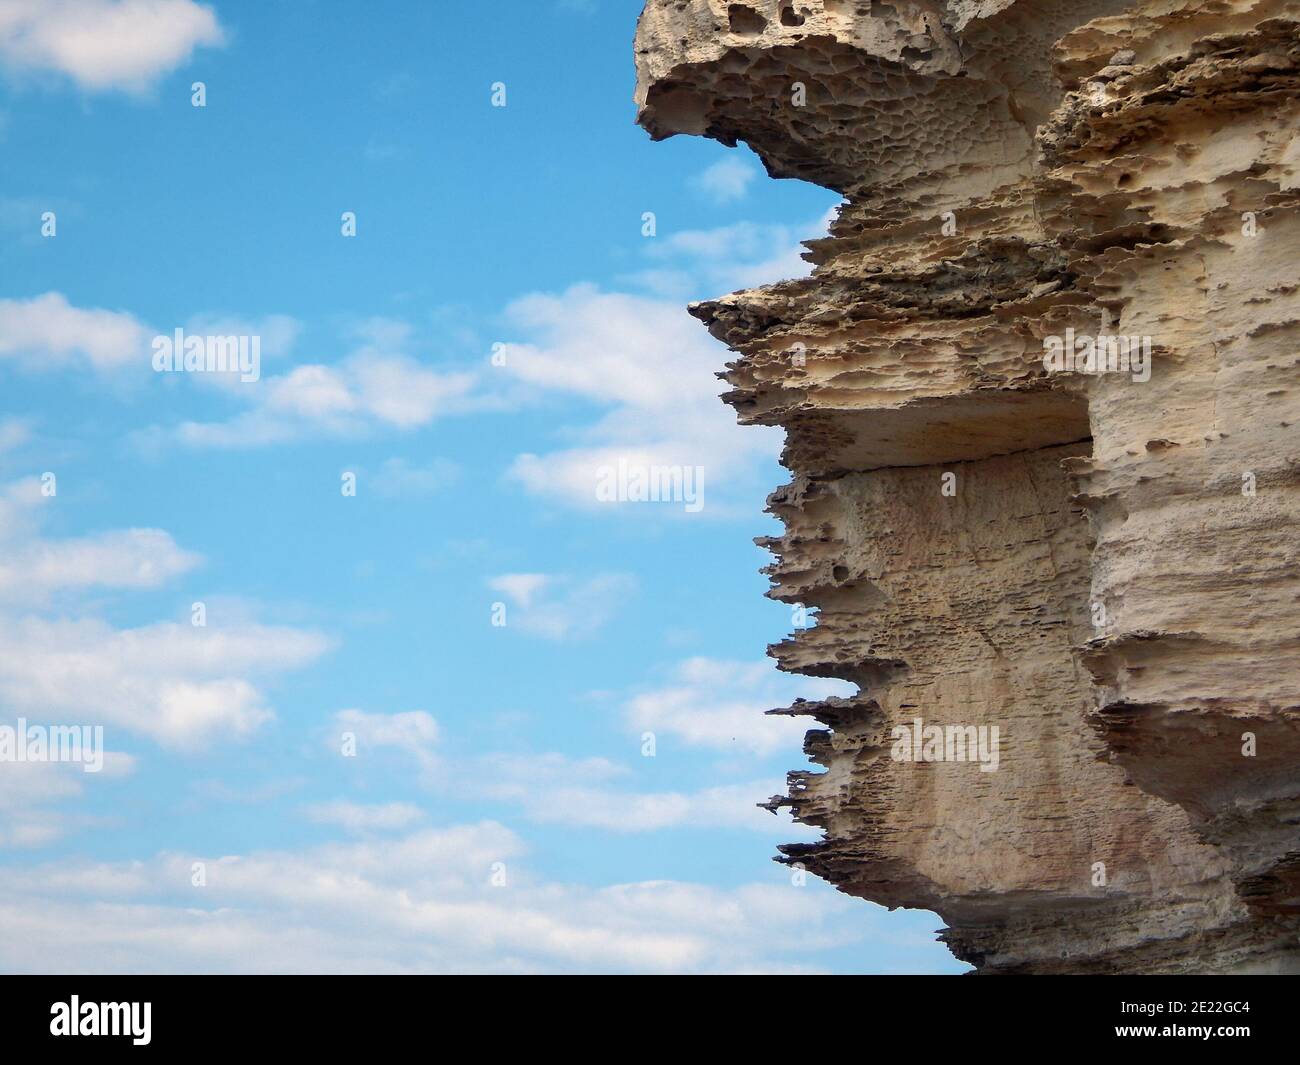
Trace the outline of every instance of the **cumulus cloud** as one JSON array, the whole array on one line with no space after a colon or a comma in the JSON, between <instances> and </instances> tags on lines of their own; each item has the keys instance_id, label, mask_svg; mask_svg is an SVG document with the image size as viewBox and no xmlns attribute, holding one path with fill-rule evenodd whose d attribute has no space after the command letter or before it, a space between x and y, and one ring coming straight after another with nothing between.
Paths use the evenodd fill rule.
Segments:
<instances>
[{"instance_id":1,"label":"cumulus cloud","mask_svg":"<svg viewBox=\"0 0 1300 1065\"><path fill-rule=\"evenodd\" d=\"M536 573L501 574L488 580L488 587L508 597L513 607L506 613L506 627L553 641L578 640L592 637L616 615L623 602L635 591L636 583L632 575L618 573L602 574L586 579Z\"/></svg>"},{"instance_id":2,"label":"cumulus cloud","mask_svg":"<svg viewBox=\"0 0 1300 1065\"><path fill-rule=\"evenodd\" d=\"M10 708L35 720L80 722L116 726L172 748L195 750L214 742L243 739L273 716L261 690L248 678L274 674L306 665L324 653L330 642L320 634L284 627L247 624L230 630L173 623L160 623L121 630L95 618L66 619L16 618L0 615L0 643L7 649L0 661L0 696Z\"/></svg>"},{"instance_id":3,"label":"cumulus cloud","mask_svg":"<svg viewBox=\"0 0 1300 1065\"><path fill-rule=\"evenodd\" d=\"M407 325L376 318L356 330L361 343L338 363L301 363L275 375L260 366L261 380L242 382L240 370L184 374L191 385L223 387L232 399L248 407L227 420L207 422L185 421L174 427L156 427L136 433L137 443L156 447L174 439L193 446L225 448L259 447L309 435L355 435L375 428L416 429L439 417L503 403L476 392L480 376L472 370L437 370L405 352L411 333ZM152 371L152 340L159 332L127 312L73 306L62 293L51 292L28 299L0 299L0 361L8 359L29 370L88 369L105 374L134 366L144 372ZM291 316L275 314L256 319L202 312L181 325L188 336L258 336L262 357L272 362L291 352L302 326Z\"/></svg>"},{"instance_id":4,"label":"cumulus cloud","mask_svg":"<svg viewBox=\"0 0 1300 1065\"><path fill-rule=\"evenodd\" d=\"M0 359L9 359L28 370L76 370L86 368L105 374L133 367L143 372L152 372L152 341L160 332L128 312L74 306L63 293L49 292L29 299L0 299ZM254 319L203 312L193 316L181 326L187 336L257 336L262 358L274 360L290 352L302 326L291 316L274 314ZM241 386L237 368L230 372L211 372L189 375L196 384L224 386L237 391ZM168 325L163 334L171 337L174 328Z\"/></svg>"},{"instance_id":5,"label":"cumulus cloud","mask_svg":"<svg viewBox=\"0 0 1300 1065\"><path fill-rule=\"evenodd\" d=\"M758 169L744 157L734 154L729 154L708 167L692 180L693 187L715 203L721 205L743 199L747 193L749 185L758 175Z\"/></svg>"},{"instance_id":6,"label":"cumulus cloud","mask_svg":"<svg viewBox=\"0 0 1300 1065\"><path fill-rule=\"evenodd\" d=\"M0 63L13 73L52 72L72 78L82 89L141 91L165 74L187 62L196 48L221 45L226 37L211 6L187 0L7 0L0 8Z\"/></svg>"},{"instance_id":7,"label":"cumulus cloud","mask_svg":"<svg viewBox=\"0 0 1300 1065\"><path fill-rule=\"evenodd\" d=\"M132 362L148 366L149 344L153 331L126 312L74 307L62 293L50 292L30 299L0 299L0 359L10 358L29 368L36 370L86 365L99 372L114 370Z\"/></svg>"},{"instance_id":8,"label":"cumulus cloud","mask_svg":"<svg viewBox=\"0 0 1300 1065\"><path fill-rule=\"evenodd\" d=\"M31 478L0 487L0 643L6 650L0 658L0 705L37 721L113 725L173 748L196 749L217 741L244 738L273 716L262 692L250 679L300 667L318 658L330 645L319 633L246 621L228 628L166 622L120 629L96 617L41 617L38 613L58 593L75 601L79 593L104 589L135 590L155 588L198 565L200 557L180 548L166 531L155 529L112 530L81 537L48 540L40 534L41 519L51 500L41 494L39 480Z\"/></svg>"},{"instance_id":9,"label":"cumulus cloud","mask_svg":"<svg viewBox=\"0 0 1300 1065\"><path fill-rule=\"evenodd\" d=\"M629 727L636 732L648 731L680 739L685 745L730 753L743 752L762 757L781 751L798 752L809 725L806 719L766 715L765 711L787 705L797 697L816 699L854 694L855 686L841 681L790 677L779 672L771 662L741 662L694 657L675 666L671 684L640 693L628 700L624 712Z\"/></svg>"},{"instance_id":10,"label":"cumulus cloud","mask_svg":"<svg viewBox=\"0 0 1300 1065\"><path fill-rule=\"evenodd\" d=\"M301 364L280 375L274 375L231 392L250 403L252 408L222 422L184 422L174 430L179 441L193 446L227 448L257 447L310 435L354 435L376 427L409 430L430 424L436 417L469 409L478 377L470 371L438 371L402 353L367 345L337 364Z\"/></svg>"},{"instance_id":11,"label":"cumulus cloud","mask_svg":"<svg viewBox=\"0 0 1300 1065\"><path fill-rule=\"evenodd\" d=\"M540 879L524 865L525 844L515 833L491 821L416 832L406 836L226 857L165 853L143 862L58 862L32 868L0 870L0 967L9 972L609 972L809 972L808 955L875 934L863 905L825 890L794 887L784 880L725 889L665 880L592 887ZM198 890L189 884L194 860L206 861L207 886Z\"/></svg>"},{"instance_id":12,"label":"cumulus cloud","mask_svg":"<svg viewBox=\"0 0 1300 1065\"><path fill-rule=\"evenodd\" d=\"M112 531L94 536L28 545L18 554L0 563L0 598L16 589L83 588L97 586L123 588L152 588L196 565L199 557L180 549L168 533L157 529L130 529Z\"/></svg>"},{"instance_id":13,"label":"cumulus cloud","mask_svg":"<svg viewBox=\"0 0 1300 1065\"><path fill-rule=\"evenodd\" d=\"M520 380L547 390L567 392L599 402L661 410L675 404L703 384L717 392L711 368L694 357L717 349L700 340L701 326L684 313L673 315L671 323L663 319L663 307L639 296L600 291L595 285L575 285L560 295L537 293L515 300L506 311L510 325L535 338L534 342L509 345L507 367Z\"/></svg>"}]
</instances>

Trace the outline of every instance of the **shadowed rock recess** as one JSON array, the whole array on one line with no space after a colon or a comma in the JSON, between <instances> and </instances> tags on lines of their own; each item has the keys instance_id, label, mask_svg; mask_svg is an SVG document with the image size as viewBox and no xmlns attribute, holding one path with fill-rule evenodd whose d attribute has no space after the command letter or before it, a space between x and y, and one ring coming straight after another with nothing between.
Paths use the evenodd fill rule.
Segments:
<instances>
[{"instance_id":1,"label":"shadowed rock recess","mask_svg":"<svg viewBox=\"0 0 1300 1065\"><path fill-rule=\"evenodd\" d=\"M785 534L759 541L774 553L772 598L816 609L816 624L769 649L784 671L854 681L860 694L773 711L817 719L804 750L824 771L790 773L788 795L773 798L825 839L781 848L785 860L877 904L937 910L951 951L984 973L1300 972L1300 142L1300 1L1266 0L649 0L636 39L639 121L656 140L684 132L752 146L773 176L799 178L839 191L845 199L828 237L807 243L813 275L692 305L690 311L737 354L723 375L741 423L784 426L790 482L769 498ZM1097 335L1133 337L1130 363L1048 365L1043 352ZM961 741L998 727L997 770L963 757ZM917 720L945 731L928 753L899 739ZM1149 337L1149 380L1134 368Z\"/></svg>"}]
</instances>

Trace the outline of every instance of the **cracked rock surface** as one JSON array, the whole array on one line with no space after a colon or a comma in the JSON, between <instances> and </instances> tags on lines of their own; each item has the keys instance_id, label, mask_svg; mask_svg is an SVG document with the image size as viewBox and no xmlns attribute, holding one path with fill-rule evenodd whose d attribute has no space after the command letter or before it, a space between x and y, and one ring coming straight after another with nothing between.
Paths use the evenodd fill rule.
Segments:
<instances>
[{"instance_id":1,"label":"cracked rock surface","mask_svg":"<svg viewBox=\"0 0 1300 1065\"><path fill-rule=\"evenodd\" d=\"M812 276L724 296L690 309L736 355L723 376L741 422L785 427L789 482L769 498L785 534L761 541L774 555L771 597L816 609L816 623L769 649L783 670L854 681L858 695L774 711L814 718L804 749L818 770L791 772L788 793L771 801L825 832L822 841L782 847L783 859L873 902L938 911L949 947L982 972L1300 972L1300 186L1300 0L648 0L636 36L639 121L655 139L686 133L751 145L772 176L808 179L845 197L828 237L807 244ZM998 728L997 769L961 759L900 758L896 738L917 721L955 731ZM1046 365L1052 338L1127 337L1150 354L1146 373Z\"/></svg>"}]
</instances>

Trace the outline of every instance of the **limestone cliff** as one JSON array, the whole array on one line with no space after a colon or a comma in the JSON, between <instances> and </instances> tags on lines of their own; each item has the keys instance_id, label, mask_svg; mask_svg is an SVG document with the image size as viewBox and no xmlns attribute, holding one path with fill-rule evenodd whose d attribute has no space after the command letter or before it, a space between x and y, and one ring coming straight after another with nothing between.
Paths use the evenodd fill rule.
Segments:
<instances>
[{"instance_id":1,"label":"limestone cliff","mask_svg":"<svg viewBox=\"0 0 1300 1065\"><path fill-rule=\"evenodd\" d=\"M859 695L775 711L817 719L804 747L821 772L793 772L777 804L825 832L822 842L781 847L783 858L876 903L937 910L952 951L984 972L1300 972L1300 484L1300 0L649 0L637 30L639 122L657 139L685 132L752 146L773 176L800 178L840 191L846 200L827 238L808 243L813 275L693 305L691 312L738 354L723 375L742 423L784 426L790 482L769 499L785 535L769 539L773 598L817 609L817 623L769 649L783 670L856 682ZM992 772L951 742L996 727L999 756ZM906 737L947 736L927 753Z\"/></svg>"}]
</instances>

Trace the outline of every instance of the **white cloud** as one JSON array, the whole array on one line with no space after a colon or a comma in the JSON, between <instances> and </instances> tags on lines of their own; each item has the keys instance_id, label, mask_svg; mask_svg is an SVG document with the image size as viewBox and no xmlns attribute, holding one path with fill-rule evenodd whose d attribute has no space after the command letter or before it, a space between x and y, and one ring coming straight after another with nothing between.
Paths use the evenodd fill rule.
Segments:
<instances>
[{"instance_id":1,"label":"white cloud","mask_svg":"<svg viewBox=\"0 0 1300 1065\"><path fill-rule=\"evenodd\" d=\"M722 389L715 375L726 353L679 304L632 295L602 292L591 285L577 285L559 295L535 294L516 301L508 310L509 320L530 339L510 346L506 368L518 380L544 392L573 395L606 405L610 409L593 424L567 432L580 446L517 456L509 474L533 494L595 510L645 513L654 508L680 514L684 505L602 503L596 498L602 470L620 465L700 467L707 492L704 513L725 513L715 500L727 497L755 473L755 458L774 458L779 448L779 431L736 427L733 413L717 398Z\"/></svg>"},{"instance_id":2,"label":"white cloud","mask_svg":"<svg viewBox=\"0 0 1300 1065\"><path fill-rule=\"evenodd\" d=\"M38 720L62 720L121 727L172 748L196 749L218 741L241 740L273 716L262 693L247 677L282 672L311 662L327 650L328 641L319 634L290 628L246 624L234 630L164 622L132 629L116 629L95 618L49 620L0 616L0 643L7 651L0 659L0 697L14 711Z\"/></svg>"},{"instance_id":3,"label":"white cloud","mask_svg":"<svg viewBox=\"0 0 1300 1065\"><path fill-rule=\"evenodd\" d=\"M438 794L513 804L529 821L622 833L640 833L676 828L709 829L738 829L763 832L782 839L815 838L815 830L795 824L785 810L775 816L757 805L782 790L780 777L719 785L695 790L637 790L633 770L603 757L574 758L558 752L494 752L443 758L437 749L440 737L436 720L421 711L401 714L367 714L355 709L337 712L327 747L337 751L343 733L355 734L357 758L349 766L363 771L370 767L365 757L369 751L388 749L403 753L417 767L417 783ZM355 813L348 809L331 820L346 825ZM391 779L393 767L381 764L371 770Z\"/></svg>"},{"instance_id":4,"label":"white cloud","mask_svg":"<svg viewBox=\"0 0 1300 1065\"><path fill-rule=\"evenodd\" d=\"M475 785L481 793L495 799L525 802L542 793L569 785L588 787L600 785L626 777L630 771L604 757L573 758L556 752L541 753L496 753L479 756L475 762Z\"/></svg>"},{"instance_id":5,"label":"white cloud","mask_svg":"<svg viewBox=\"0 0 1300 1065\"><path fill-rule=\"evenodd\" d=\"M775 817L757 804L784 790L782 777L748 779L699 789L639 790L633 770L602 757L573 758L557 752L495 753L458 758L454 785L458 796L513 803L530 821L627 834L685 828L752 830L786 839L815 836L815 830L794 824L784 810ZM630 729L675 737L688 746L759 757L798 751L807 725L791 718L765 716L766 710L789 703L798 695L813 699L853 693L854 686L840 681L785 677L770 664L691 658L675 667L671 685L635 695L624 706L625 719ZM351 727L362 743L406 750L425 771L422 783L435 789L447 787L447 775L427 772L439 766L436 724L426 715L365 715L349 710L335 717L339 727ZM498 588L512 588L512 598L536 606L553 579L544 574L509 574L493 581Z\"/></svg>"},{"instance_id":6,"label":"white cloud","mask_svg":"<svg viewBox=\"0 0 1300 1065\"><path fill-rule=\"evenodd\" d=\"M209 312L202 312L191 317L184 325L185 333L191 335L236 335L255 336L259 337L261 354L265 358L283 358L291 352L302 330L302 323L291 316L282 314L269 314L256 319Z\"/></svg>"},{"instance_id":7,"label":"white cloud","mask_svg":"<svg viewBox=\"0 0 1300 1065\"><path fill-rule=\"evenodd\" d=\"M0 706L38 721L72 722L121 728L148 737L166 747L196 749L217 741L243 738L273 716L261 690L248 678L278 673L314 661L330 644L317 632L261 625L244 618L224 629L209 616L207 627L167 622L120 630L94 616L45 618L33 614L57 592L75 595L94 589L151 589L196 566L200 558L179 548L167 532L155 529L114 530L80 538L45 540L38 534L43 509L51 501L42 495L36 478L0 487L0 647Z\"/></svg>"},{"instance_id":8,"label":"white cloud","mask_svg":"<svg viewBox=\"0 0 1300 1065\"><path fill-rule=\"evenodd\" d=\"M132 367L144 374L152 374L152 340L160 332L128 312L75 306L60 292L50 292L29 299L0 299L0 359L9 358L28 370L78 370L88 367L103 375ZM264 360L280 359L290 352L301 329L300 323L290 316L273 314L255 320L205 312L193 316L180 327L190 336L246 336L259 338L259 351ZM210 372L186 375L195 384L224 387L236 393L243 388L238 369L228 372ZM171 336L173 329L169 325L163 335Z\"/></svg>"},{"instance_id":9,"label":"white cloud","mask_svg":"<svg viewBox=\"0 0 1300 1065\"><path fill-rule=\"evenodd\" d=\"M80 764L49 762L5 762L0 770L0 848L28 848L44 846L91 822L90 818L51 806L83 797L86 786L95 786L99 781L120 779L135 771L135 758L120 752L104 751L101 771L88 775ZM13 728L14 722L10 720L3 723Z\"/></svg>"},{"instance_id":10,"label":"white cloud","mask_svg":"<svg viewBox=\"0 0 1300 1065\"><path fill-rule=\"evenodd\" d=\"M758 175L758 169L745 158L736 154L728 154L708 167L692 180L692 185L716 204L727 204L744 198L750 184Z\"/></svg>"},{"instance_id":11,"label":"white cloud","mask_svg":"<svg viewBox=\"0 0 1300 1065\"><path fill-rule=\"evenodd\" d=\"M164 74L185 63L197 47L222 45L225 36L211 7L188 0L7 0L0 8L0 63L15 72L52 71L70 77L84 89L141 91Z\"/></svg>"},{"instance_id":12,"label":"white cloud","mask_svg":"<svg viewBox=\"0 0 1300 1065\"><path fill-rule=\"evenodd\" d=\"M765 711L785 706L797 697L820 699L833 695L850 696L857 689L843 681L787 677L770 662L736 662L697 657L684 661L675 668L671 685L635 695L624 707L628 727L635 732L647 731L676 737L689 746L728 752L743 752L762 757L783 751L797 754L809 725L805 719L766 715Z\"/></svg>"},{"instance_id":13,"label":"white cloud","mask_svg":"<svg viewBox=\"0 0 1300 1065\"><path fill-rule=\"evenodd\" d=\"M180 549L166 531L154 529L132 529L110 532L91 537L33 544L0 562L0 598L11 597L15 591L25 593L35 590L100 587L131 588L156 587L171 577L187 571L197 563L198 557Z\"/></svg>"},{"instance_id":14,"label":"white cloud","mask_svg":"<svg viewBox=\"0 0 1300 1065\"><path fill-rule=\"evenodd\" d=\"M270 314L257 319L207 312L193 315L182 327L186 336L205 337L242 337L257 338L257 350L259 355L258 376L267 374L267 363L283 360L289 356L302 330L302 323L291 316L280 314ZM188 379L195 385L221 387L235 394L251 385L242 379L242 371L236 361L229 370L187 374ZM167 328L163 335L170 335L172 330ZM152 349L150 359L152 369Z\"/></svg>"},{"instance_id":15,"label":"white cloud","mask_svg":"<svg viewBox=\"0 0 1300 1065\"><path fill-rule=\"evenodd\" d=\"M430 755L439 738L439 729L436 719L424 711L409 711L390 714L367 713L356 709L339 710L334 716L335 724L340 730L355 733L360 746L387 747L395 748L419 755Z\"/></svg>"},{"instance_id":16,"label":"white cloud","mask_svg":"<svg viewBox=\"0 0 1300 1065\"><path fill-rule=\"evenodd\" d=\"M466 396L474 383L474 375L467 373L439 373L428 369L411 358L364 353L348 360L336 371L329 371L344 389L344 397L315 395L317 385L310 377L303 381L304 395L300 397L297 392L298 381L290 376L273 394L268 406L272 410L282 409L314 417L345 413L379 421L398 428L410 428L427 424L450 408L454 401ZM319 412L299 408L300 404L320 402L323 397L325 409ZM325 367L304 367L299 369L327 371Z\"/></svg>"},{"instance_id":17,"label":"white cloud","mask_svg":"<svg viewBox=\"0 0 1300 1065\"><path fill-rule=\"evenodd\" d=\"M792 835L813 838L816 832L793 823L784 809L776 816L757 805L783 790L780 777L689 791L643 792L568 785L519 795L524 814L532 821L625 833L635 833L686 828L702 830L741 829L768 833L788 841Z\"/></svg>"},{"instance_id":18,"label":"white cloud","mask_svg":"<svg viewBox=\"0 0 1300 1065\"><path fill-rule=\"evenodd\" d=\"M358 804L344 799L309 805L305 811L309 819L317 823L336 825L350 832L363 834L369 832L404 830L424 818L423 810L410 803L395 802L380 804Z\"/></svg>"},{"instance_id":19,"label":"white cloud","mask_svg":"<svg viewBox=\"0 0 1300 1065\"><path fill-rule=\"evenodd\" d=\"M64 764L35 762L19 763L4 763L0 776L0 848L14 848L44 846L68 832L68 819L66 814L48 808L48 804L80 796L85 784L79 778L85 775L80 768Z\"/></svg>"},{"instance_id":20,"label":"white cloud","mask_svg":"<svg viewBox=\"0 0 1300 1065\"><path fill-rule=\"evenodd\" d=\"M180 549L166 531L155 529L116 530L93 536L46 541L35 533L48 498L41 495L39 481L33 477L0 488L0 550L0 602L22 600L29 604L43 601L50 592L96 588L152 588L199 565L200 557Z\"/></svg>"},{"instance_id":21,"label":"white cloud","mask_svg":"<svg viewBox=\"0 0 1300 1065\"><path fill-rule=\"evenodd\" d=\"M0 869L0 967L9 972L707 972L808 971L815 952L862 939L877 911L823 889L790 887L788 880L723 889L668 880L590 887L539 879L523 864L524 844L515 834L494 821L419 832L395 839L333 843L302 850L219 857L164 853L144 862L62 862L21 869ZM207 862L207 887L190 887L192 861ZM505 886L492 885L493 864L504 862Z\"/></svg>"},{"instance_id":22,"label":"white cloud","mask_svg":"<svg viewBox=\"0 0 1300 1065\"><path fill-rule=\"evenodd\" d=\"M585 580L577 580L566 576L531 573L502 574L488 580L489 587L507 597L514 606L507 609L506 626L536 636L556 641L585 639L594 635L612 619L636 587L635 579L629 574L601 574Z\"/></svg>"},{"instance_id":23,"label":"white cloud","mask_svg":"<svg viewBox=\"0 0 1300 1065\"><path fill-rule=\"evenodd\" d=\"M342 738L349 734L355 738L356 757L363 758L372 750L395 750L411 758L418 766L422 782L428 785L435 785L442 780L440 759L436 749L440 738L440 731L436 718L424 711L407 711L389 714L369 713L356 709L344 709L333 715L333 732L328 738L328 746L336 751L341 749Z\"/></svg>"},{"instance_id":24,"label":"white cloud","mask_svg":"<svg viewBox=\"0 0 1300 1065\"><path fill-rule=\"evenodd\" d=\"M719 397L724 388L715 376L730 356L685 309L687 299L807 274L811 267L801 259L801 240L824 235L834 209L805 227L741 223L709 230L688 230L644 241L652 266L622 280L652 294L606 292L591 284L574 285L562 293L532 293L509 304L504 317L520 338L508 346L504 370L515 382L540 394L567 395L602 405L605 412L586 425L564 427L560 449L523 452L511 464L509 475L533 495L598 512L649 515L695 513L726 517L760 489L762 464L777 458L781 432L771 427L740 427ZM654 468L687 471L704 487L687 498L631 507L632 498L612 503L599 497L598 488L609 483L608 473L624 467L646 477Z\"/></svg>"},{"instance_id":25,"label":"white cloud","mask_svg":"<svg viewBox=\"0 0 1300 1065\"><path fill-rule=\"evenodd\" d=\"M802 240L825 234L830 212L804 228L742 222L710 230L688 230L644 242L655 265L623 280L654 295L605 292L590 284L575 285L560 294L534 293L513 301L505 318L523 337L507 349L506 371L519 383L544 393L566 394L601 404L606 411L592 423L563 430L569 445L553 451L529 451L517 456L508 473L534 495L605 513L701 513L724 517L736 511L735 502L758 490L762 464L777 457L781 432L771 427L741 427L719 397L724 388L715 377L729 355L685 309L686 299L806 274L811 267L800 258ZM644 476L655 468L689 470L702 488L691 498L631 507L631 499L610 504L597 494L611 472L625 467Z\"/></svg>"},{"instance_id":26,"label":"white cloud","mask_svg":"<svg viewBox=\"0 0 1300 1065\"><path fill-rule=\"evenodd\" d=\"M513 344L508 351L507 367L519 379L547 390L572 393L596 401L660 410L669 408L701 386L719 391L708 362L695 357L719 350L700 339L703 329L679 307L666 321L663 306L639 296L604 292L592 285L575 285L560 295L538 293L522 297L511 304L506 313L511 325L536 338L533 343Z\"/></svg>"},{"instance_id":27,"label":"white cloud","mask_svg":"<svg viewBox=\"0 0 1300 1065\"><path fill-rule=\"evenodd\" d=\"M517 573L500 575L489 580L489 587L506 595L518 605L526 609L530 606L535 596L548 584L552 582L552 577L542 573Z\"/></svg>"},{"instance_id":28,"label":"white cloud","mask_svg":"<svg viewBox=\"0 0 1300 1065\"><path fill-rule=\"evenodd\" d=\"M474 376L468 373L440 374L425 369L414 360L399 356L385 357L375 353L365 353L347 362L347 369L353 376L361 409L382 421L400 428L407 428L427 424L437 415L444 412L450 401L466 396L474 382Z\"/></svg>"},{"instance_id":29,"label":"white cloud","mask_svg":"<svg viewBox=\"0 0 1300 1065\"><path fill-rule=\"evenodd\" d=\"M295 368L284 375L268 381L267 389L269 393L264 402L267 409L278 413L294 415L307 419L323 419L355 412L359 405L353 388L341 371L322 365L304 365Z\"/></svg>"},{"instance_id":30,"label":"white cloud","mask_svg":"<svg viewBox=\"0 0 1300 1065\"><path fill-rule=\"evenodd\" d=\"M0 299L0 358L13 358L28 368L44 369L87 363L98 372L112 370L134 361L148 367L149 342L154 333L128 313L98 309L84 309L72 306L60 292L50 292L27 300Z\"/></svg>"},{"instance_id":31,"label":"white cloud","mask_svg":"<svg viewBox=\"0 0 1300 1065\"><path fill-rule=\"evenodd\" d=\"M832 207L810 223L799 226L742 221L710 229L682 230L645 241L645 253L656 265L628 276L625 280L660 297L680 301L709 297L808 275L813 267L803 259L803 241L825 236L838 207Z\"/></svg>"},{"instance_id":32,"label":"white cloud","mask_svg":"<svg viewBox=\"0 0 1300 1065\"><path fill-rule=\"evenodd\" d=\"M232 393L253 403L252 409L223 422L185 422L175 429L180 441L195 446L233 448L261 446L312 434L353 435L378 426L408 430L427 425L440 416L468 409L478 376L468 371L438 372L405 355L366 347L336 365L302 364L284 374L269 377Z\"/></svg>"}]
</instances>

